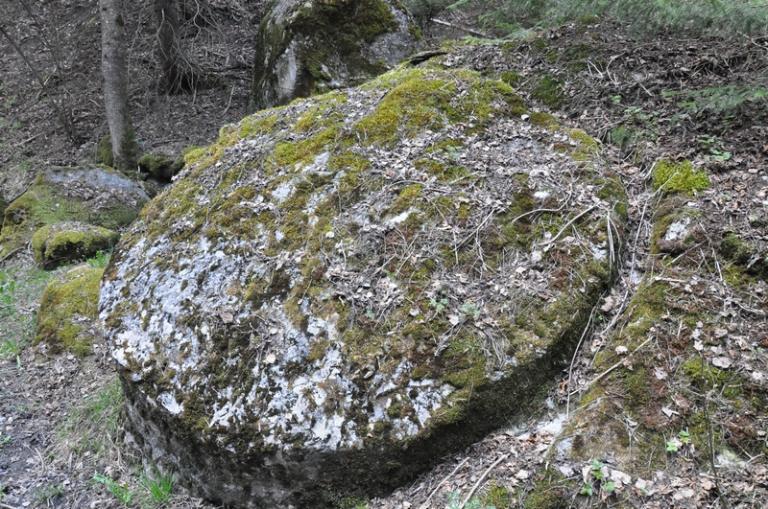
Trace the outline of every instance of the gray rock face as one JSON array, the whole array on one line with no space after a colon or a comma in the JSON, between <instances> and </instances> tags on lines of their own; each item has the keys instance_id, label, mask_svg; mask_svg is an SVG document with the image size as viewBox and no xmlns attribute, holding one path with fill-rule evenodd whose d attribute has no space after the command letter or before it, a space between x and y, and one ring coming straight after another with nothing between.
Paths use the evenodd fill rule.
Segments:
<instances>
[{"instance_id":1,"label":"gray rock face","mask_svg":"<svg viewBox=\"0 0 768 509\"><path fill-rule=\"evenodd\" d=\"M408 56L416 47L415 28L413 21L398 2L391 0L277 0L261 22L258 37L252 96L252 108L257 110L285 103L296 97L305 97L317 92L358 84L385 71Z\"/></svg>"},{"instance_id":2,"label":"gray rock face","mask_svg":"<svg viewBox=\"0 0 768 509\"><path fill-rule=\"evenodd\" d=\"M613 208L625 199L622 188L604 174L597 143L582 131L530 125L524 104L508 85L465 70L449 70L434 62L423 68L400 68L358 88L334 92L256 114L222 130L218 144L187 154L187 165L177 182L152 201L123 237L106 272L100 299L100 311L127 396L128 426L140 448L203 496L236 507L327 507L345 496L378 494L407 481L448 452L464 446L518 414L570 356L590 312L611 277L623 221Z\"/></svg>"}]
</instances>

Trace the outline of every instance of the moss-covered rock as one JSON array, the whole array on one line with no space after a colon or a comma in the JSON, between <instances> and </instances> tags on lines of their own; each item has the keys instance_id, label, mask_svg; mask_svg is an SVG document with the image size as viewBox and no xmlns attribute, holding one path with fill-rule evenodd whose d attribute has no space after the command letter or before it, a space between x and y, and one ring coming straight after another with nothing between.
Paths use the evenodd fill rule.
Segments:
<instances>
[{"instance_id":1,"label":"moss-covered rock","mask_svg":"<svg viewBox=\"0 0 768 509\"><path fill-rule=\"evenodd\" d=\"M164 154L158 153L149 153L143 155L138 161L139 169L152 178L161 182L170 182L175 175L184 167L184 158L172 158Z\"/></svg>"},{"instance_id":2,"label":"moss-covered rock","mask_svg":"<svg viewBox=\"0 0 768 509\"><path fill-rule=\"evenodd\" d=\"M104 269L83 265L72 269L59 278L49 283L43 294L38 315L38 322L35 343L44 343L54 352L69 351L79 355L86 355L92 351L94 319L97 317L99 288Z\"/></svg>"},{"instance_id":3,"label":"moss-covered rock","mask_svg":"<svg viewBox=\"0 0 768 509\"><path fill-rule=\"evenodd\" d=\"M46 269L50 269L59 265L85 259L94 256L100 251L110 250L118 242L119 234L107 228L75 222L64 222L44 226L37 230L32 238L32 249L36 262Z\"/></svg>"},{"instance_id":4,"label":"moss-covered rock","mask_svg":"<svg viewBox=\"0 0 768 509\"><path fill-rule=\"evenodd\" d=\"M398 0L280 0L274 3L261 22L257 39L257 53L252 94L252 108L256 110L285 103L296 97L303 97L336 88L357 84L383 72L409 55L416 48L415 24Z\"/></svg>"},{"instance_id":5,"label":"moss-covered rock","mask_svg":"<svg viewBox=\"0 0 768 509\"><path fill-rule=\"evenodd\" d=\"M30 240L34 232L43 226L68 221L76 221L116 229L129 223L136 217L140 208L149 198L141 185L116 172L100 168L87 169L77 168L58 168L41 172L30 187L6 208L3 215L3 226L0 232L0 256L21 247Z\"/></svg>"},{"instance_id":6,"label":"moss-covered rock","mask_svg":"<svg viewBox=\"0 0 768 509\"><path fill-rule=\"evenodd\" d=\"M441 457L506 422L528 404L570 358L593 306L611 279L616 259L608 243L618 247L625 219L612 211L627 200L620 185L608 186L598 144L579 131L533 125L520 119L527 108L509 85L468 70L443 68L437 58L424 67L400 67L362 86L294 102L278 109L262 111L222 130L217 144L187 153L187 165L174 184L152 201L122 238L106 274L99 308L127 394L128 425L144 447L203 495L225 505L248 507L325 507L342 497L374 495L407 481ZM589 162L574 156L589 151Z\"/></svg>"}]
</instances>

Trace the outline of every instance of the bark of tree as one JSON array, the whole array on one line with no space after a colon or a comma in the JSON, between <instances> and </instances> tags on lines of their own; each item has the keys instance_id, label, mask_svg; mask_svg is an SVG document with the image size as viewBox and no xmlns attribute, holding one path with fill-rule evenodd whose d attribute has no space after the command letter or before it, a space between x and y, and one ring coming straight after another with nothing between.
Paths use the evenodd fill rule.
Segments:
<instances>
[{"instance_id":1,"label":"bark of tree","mask_svg":"<svg viewBox=\"0 0 768 509\"><path fill-rule=\"evenodd\" d=\"M115 167L123 171L135 171L137 154L135 138L129 115L125 46L123 0L100 0L101 27L102 39L102 70L104 85L104 98L106 115L109 128Z\"/></svg>"},{"instance_id":2,"label":"bark of tree","mask_svg":"<svg viewBox=\"0 0 768 509\"><path fill-rule=\"evenodd\" d=\"M160 64L162 73L161 82L161 88L166 92L172 94L186 92L194 90L198 74L181 49L179 38L179 12L176 0L154 0L154 11L158 26L158 42L157 57Z\"/></svg>"}]
</instances>

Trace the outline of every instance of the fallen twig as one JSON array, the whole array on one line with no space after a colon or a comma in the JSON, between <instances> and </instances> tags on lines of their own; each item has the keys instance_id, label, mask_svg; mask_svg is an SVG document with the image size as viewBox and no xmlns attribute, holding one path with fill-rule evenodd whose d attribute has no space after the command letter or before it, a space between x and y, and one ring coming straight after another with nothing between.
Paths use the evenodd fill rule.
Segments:
<instances>
[{"instance_id":1,"label":"fallen twig","mask_svg":"<svg viewBox=\"0 0 768 509\"><path fill-rule=\"evenodd\" d=\"M506 453L500 457L492 464L488 468L481 476L473 487L467 495L458 509L463 509L469 501L483 484L490 473L493 469L510 456L510 453Z\"/></svg>"},{"instance_id":2,"label":"fallen twig","mask_svg":"<svg viewBox=\"0 0 768 509\"><path fill-rule=\"evenodd\" d=\"M456 29L482 38L488 39L492 38L486 34L467 27L463 27L446 21L435 18L432 18L430 21L436 24Z\"/></svg>"},{"instance_id":3,"label":"fallen twig","mask_svg":"<svg viewBox=\"0 0 768 509\"><path fill-rule=\"evenodd\" d=\"M432 491L424 502L419 509L427 509L429 503L432 498L438 491L450 478L454 476L461 467L469 461L469 457L467 457L462 461L445 477L444 477Z\"/></svg>"},{"instance_id":4,"label":"fallen twig","mask_svg":"<svg viewBox=\"0 0 768 509\"><path fill-rule=\"evenodd\" d=\"M595 378L591 381L584 387L585 389L590 387L609 374L624 363L625 359L632 356L649 343L653 339L652 337L647 339L634 350L630 353L624 358L610 367ZM574 394L580 391L572 391L571 394Z\"/></svg>"}]
</instances>

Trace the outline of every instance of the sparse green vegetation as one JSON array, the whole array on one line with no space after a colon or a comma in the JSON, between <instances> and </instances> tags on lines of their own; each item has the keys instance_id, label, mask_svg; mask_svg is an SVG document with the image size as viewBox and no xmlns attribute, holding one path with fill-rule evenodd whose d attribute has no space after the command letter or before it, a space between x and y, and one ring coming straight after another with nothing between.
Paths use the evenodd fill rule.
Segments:
<instances>
[{"instance_id":1,"label":"sparse green vegetation","mask_svg":"<svg viewBox=\"0 0 768 509\"><path fill-rule=\"evenodd\" d=\"M116 442L119 431L121 410L124 396L120 384L116 379L112 379L92 395L80 406L72 409L64 422L57 431L57 435L67 449L79 455L89 453L99 456L104 455L112 448L117 447Z\"/></svg>"},{"instance_id":2,"label":"sparse green vegetation","mask_svg":"<svg viewBox=\"0 0 768 509\"><path fill-rule=\"evenodd\" d=\"M485 7L479 21L488 29L492 29L500 33L519 33L528 28L556 25L570 20L585 24L594 23L605 18L612 18L629 24L630 29L641 35L648 35L664 30L673 30L689 32L695 34L709 34L716 33L730 35L736 33L765 34L768 26L768 6L763 0L743 0L736 2L728 2L724 0L651 0L647 1L627 0L496 0L489 2L482 0L408 0L407 4L422 16L433 16L445 9L470 9Z\"/></svg>"}]
</instances>

